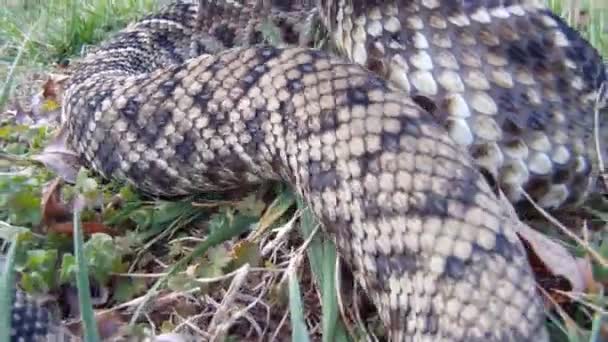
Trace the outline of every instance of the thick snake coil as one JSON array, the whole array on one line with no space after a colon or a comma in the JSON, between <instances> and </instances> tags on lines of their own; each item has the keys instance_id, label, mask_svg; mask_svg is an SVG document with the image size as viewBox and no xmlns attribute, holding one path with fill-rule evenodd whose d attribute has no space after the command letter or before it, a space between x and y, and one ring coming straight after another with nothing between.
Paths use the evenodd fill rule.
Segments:
<instances>
[{"instance_id":1,"label":"thick snake coil","mask_svg":"<svg viewBox=\"0 0 608 342\"><path fill-rule=\"evenodd\" d=\"M266 6L248 7L235 2L206 1L198 18L196 4L175 3L160 12L134 23L88 54L78 63L64 98L64 117L71 145L92 168L104 176L128 180L146 193L169 196L224 190L269 180L284 180L302 195L375 305L392 340L499 341L547 341L542 304L524 250L515 233L518 222L500 202L488 178L500 186L513 203L520 203L524 189L548 209L579 204L592 189L596 172L593 108L605 72L598 54L580 36L535 1L480 1L403 0L399 1L319 0L315 6L343 58L310 48L258 45ZM304 18L309 6L297 7L286 0L272 9L278 18ZM25 333L14 323L15 338ZM275 19L285 27L298 22Z\"/></svg>"}]
</instances>

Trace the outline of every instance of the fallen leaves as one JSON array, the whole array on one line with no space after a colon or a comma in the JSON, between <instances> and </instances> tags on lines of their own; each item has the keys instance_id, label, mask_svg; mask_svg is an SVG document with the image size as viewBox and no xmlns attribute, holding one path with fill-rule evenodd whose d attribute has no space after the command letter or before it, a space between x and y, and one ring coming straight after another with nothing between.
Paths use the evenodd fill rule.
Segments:
<instances>
[{"instance_id":1,"label":"fallen leaves","mask_svg":"<svg viewBox=\"0 0 608 342\"><path fill-rule=\"evenodd\" d=\"M561 276L565 278L570 282L572 291L581 292L588 288L589 284L587 282L588 277L586 275L590 269L588 260L581 258L575 258L567 251L565 247L552 240L547 236L528 228L524 232L520 232L520 236L524 238L531 246L531 250L543 263L547 270L554 276Z\"/></svg>"},{"instance_id":2,"label":"fallen leaves","mask_svg":"<svg viewBox=\"0 0 608 342\"><path fill-rule=\"evenodd\" d=\"M41 223L46 232L50 232L68 235L72 235L73 231L73 226L72 217L73 213L71 204L65 203L61 194L62 180L57 178L49 186L43 194L42 207L42 218ZM102 223L97 221L84 221L82 225L83 232L87 235L91 235L97 233L104 233L110 235L116 235L116 232Z\"/></svg>"},{"instance_id":3,"label":"fallen leaves","mask_svg":"<svg viewBox=\"0 0 608 342\"><path fill-rule=\"evenodd\" d=\"M61 179L54 179L49 185L43 194L42 203L42 225L46 226L50 226L56 221L65 221L71 219L71 214L69 208L62 202L60 190L61 190Z\"/></svg>"},{"instance_id":4,"label":"fallen leaves","mask_svg":"<svg viewBox=\"0 0 608 342\"><path fill-rule=\"evenodd\" d=\"M98 233L104 233L112 235L115 235L114 231L106 226L102 223L96 222L82 222L82 228L86 235L92 235ZM49 231L60 234L71 235L73 232L73 224L69 222L65 222L63 223L57 223L51 226Z\"/></svg>"},{"instance_id":5,"label":"fallen leaves","mask_svg":"<svg viewBox=\"0 0 608 342\"><path fill-rule=\"evenodd\" d=\"M513 207L501 193L501 200L508 216L514 220L517 234L525 247L537 281L546 291L551 296L550 300L544 301L547 306L552 307L554 303L562 304L571 302L572 298L563 294L564 292L577 293L596 290L598 284L594 280L590 258L586 257L575 257L565 246L552 239L548 236L533 229L527 224L520 221Z\"/></svg>"},{"instance_id":6,"label":"fallen leaves","mask_svg":"<svg viewBox=\"0 0 608 342\"><path fill-rule=\"evenodd\" d=\"M33 155L30 159L40 163L55 173L65 181L72 184L76 183L76 179L79 171L82 166L79 155L67 147L67 128L63 125L54 138L40 153Z\"/></svg>"},{"instance_id":7,"label":"fallen leaves","mask_svg":"<svg viewBox=\"0 0 608 342\"><path fill-rule=\"evenodd\" d=\"M64 88L64 84L69 78L69 76L64 74L56 74L50 73L47 80L43 85L42 96L47 100L52 100L59 103L62 97Z\"/></svg>"},{"instance_id":8,"label":"fallen leaves","mask_svg":"<svg viewBox=\"0 0 608 342\"><path fill-rule=\"evenodd\" d=\"M550 278L555 278L560 277L568 281L569 288L559 288L559 290L577 292L582 292L593 286L593 278L591 275L591 265L588 259L582 258L577 258L571 255L565 247L543 234L532 229L527 225L523 224L518 234L523 241L527 244L530 260L533 267L538 278L544 279L547 284L553 284L552 288L565 286L562 282L549 282ZM565 299L556 295L555 301L564 302Z\"/></svg>"}]
</instances>

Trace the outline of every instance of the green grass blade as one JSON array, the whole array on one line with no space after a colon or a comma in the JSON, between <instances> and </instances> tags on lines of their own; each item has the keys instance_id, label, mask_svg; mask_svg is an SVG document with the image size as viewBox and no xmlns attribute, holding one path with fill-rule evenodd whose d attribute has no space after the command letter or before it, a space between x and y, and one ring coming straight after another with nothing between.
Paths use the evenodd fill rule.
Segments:
<instances>
[{"instance_id":1,"label":"green grass blade","mask_svg":"<svg viewBox=\"0 0 608 342\"><path fill-rule=\"evenodd\" d=\"M297 342L309 342L309 337L304 318L301 296L298 280L295 269L292 269L289 274L288 284L289 290L289 299L290 315L292 326L292 341Z\"/></svg>"},{"instance_id":2,"label":"green grass blade","mask_svg":"<svg viewBox=\"0 0 608 342\"><path fill-rule=\"evenodd\" d=\"M307 254L310 262L312 272L320 288L321 296L323 338L323 342L334 342L332 341L344 342L349 341L348 335L345 327L343 323L340 319L336 290L335 277L335 268L337 256L335 245L329 240L323 239L318 234L311 242L307 250ZM305 240L313 233L316 221L308 208L306 208L301 199L298 196L298 207L303 210L301 219L300 232Z\"/></svg>"},{"instance_id":3,"label":"green grass blade","mask_svg":"<svg viewBox=\"0 0 608 342\"><path fill-rule=\"evenodd\" d=\"M84 239L80 220L81 208L77 204L74 209L73 228L74 252L77 264L78 270L76 277L79 301L79 307L83 324L84 340L88 342L96 342L100 341L91 299L88 268L84 252ZM84 203L84 198L80 200Z\"/></svg>"},{"instance_id":4,"label":"green grass blade","mask_svg":"<svg viewBox=\"0 0 608 342\"><path fill-rule=\"evenodd\" d=\"M595 312L594 317L594 318L592 325L591 334L589 341L591 342L600 341L600 333L601 327L603 323L603 314L600 312Z\"/></svg>"},{"instance_id":5,"label":"green grass blade","mask_svg":"<svg viewBox=\"0 0 608 342\"><path fill-rule=\"evenodd\" d=\"M324 248L322 270L323 278L321 283L322 305L323 342L342 341L348 341L346 332L339 319L340 317L336 292L335 273L335 269L337 257L335 246L329 240L322 243Z\"/></svg>"},{"instance_id":6,"label":"green grass blade","mask_svg":"<svg viewBox=\"0 0 608 342\"><path fill-rule=\"evenodd\" d=\"M16 255L18 248L18 237L14 237L8 252L3 269L3 273L0 277L0 341L10 341L12 308L14 297L14 289L15 277L14 266Z\"/></svg>"},{"instance_id":7,"label":"green grass blade","mask_svg":"<svg viewBox=\"0 0 608 342\"><path fill-rule=\"evenodd\" d=\"M0 112L2 112L7 101L14 81L15 73L16 69L20 62L27 45L30 40L30 33L28 33L19 48L17 54L14 59L6 77L5 82L0 93ZM34 30L37 25L34 25Z\"/></svg>"}]
</instances>

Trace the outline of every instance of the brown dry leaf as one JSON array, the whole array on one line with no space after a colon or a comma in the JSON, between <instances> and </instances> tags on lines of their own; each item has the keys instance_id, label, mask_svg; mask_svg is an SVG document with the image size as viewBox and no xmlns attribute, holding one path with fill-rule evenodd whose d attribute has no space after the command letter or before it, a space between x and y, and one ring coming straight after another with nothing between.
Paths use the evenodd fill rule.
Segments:
<instances>
[{"instance_id":1,"label":"brown dry leaf","mask_svg":"<svg viewBox=\"0 0 608 342\"><path fill-rule=\"evenodd\" d=\"M97 233L103 233L107 234L111 236L117 236L118 234L116 231L99 222L82 222L82 228L84 235L91 235ZM60 223L54 223L50 225L47 229L48 232L52 232L62 234L71 235L73 232L73 222L62 222Z\"/></svg>"},{"instance_id":2,"label":"brown dry leaf","mask_svg":"<svg viewBox=\"0 0 608 342\"><path fill-rule=\"evenodd\" d=\"M82 164L77 154L67 147L67 126L62 126L56 136L48 146L46 146L42 152L31 157L31 159L45 165L46 167L54 172L65 181L72 184L76 182L78 172Z\"/></svg>"},{"instance_id":3,"label":"brown dry leaf","mask_svg":"<svg viewBox=\"0 0 608 342\"><path fill-rule=\"evenodd\" d=\"M546 269L548 275L555 277L564 277L570 284L571 288L560 288L560 290L576 292L583 292L592 285L589 282L589 274L591 267L588 260L583 258L576 258L569 253L564 247L543 234L536 231L522 223L518 233L519 237L527 243L528 250L532 265L540 263L535 271ZM563 286L558 279L551 288ZM536 261L530 254L533 254L537 259Z\"/></svg>"},{"instance_id":4,"label":"brown dry leaf","mask_svg":"<svg viewBox=\"0 0 608 342\"><path fill-rule=\"evenodd\" d=\"M41 203L42 207L42 224L47 227L54 223L69 220L72 214L69 208L62 203L61 198L61 194L62 180L59 178L55 178L55 180L45 189Z\"/></svg>"},{"instance_id":5,"label":"brown dry leaf","mask_svg":"<svg viewBox=\"0 0 608 342\"><path fill-rule=\"evenodd\" d=\"M63 93L63 83L68 77L64 75L56 75L50 74L48 79L43 85L42 97L40 105L41 113L54 114L58 114L58 111L61 107L61 101Z\"/></svg>"},{"instance_id":6,"label":"brown dry leaf","mask_svg":"<svg viewBox=\"0 0 608 342\"><path fill-rule=\"evenodd\" d=\"M99 336L102 340L109 340L123 335L126 328L128 326L126 321L121 317L119 313L112 311L108 312L95 313L95 318L97 325ZM82 321L77 321L68 325L69 330L73 336L82 336Z\"/></svg>"},{"instance_id":7,"label":"brown dry leaf","mask_svg":"<svg viewBox=\"0 0 608 342\"><path fill-rule=\"evenodd\" d=\"M127 322L116 312L108 312L96 315L96 319L99 333L101 339L104 340L108 339L120 333L122 329L127 326Z\"/></svg>"},{"instance_id":8,"label":"brown dry leaf","mask_svg":"<svg viewBox=\"0 0 608 342\"><path fill-rule=\"evenodd\" d=\"M62 202L61 193L62 179L56 178L47 188L43 194L42 203L42 224L46 228L46 232L50 232L71 235L73 232L73 224L71 220L73 212L66 204ZM105 233L115 237L118 233L100 222L82 222L82 229L85 234L90 235L96 233Z\"/></svg>"},{"instance_id":9,"label":"brown dry leaf","mask_svg":"<svg viewBox=\"0 0 608 342\"><path fill-rule=\"evenodd\" d=\"M582 292L593 285L589 282L589 274L591 267L589 260L582 258L576 258L569 253L564 247L543 234L531 228L526 224L519 220L514 208L506 198L502 192L499 192L500 196L500 200L506 211L506 215L514 220L517 234L524 244L528 252L528 256L536 277L542 287L547 289L557 303L567 302L571 299L556 293L550 289L558 289L564 291ZM570 286L563 283L568 282Z\"/></svg>"},{"instance_id":10,"label":"brown dry leaf","mask_svg":"<svg viewBox=\"0 0 608 342\"><path fill-rule=\"evenodd\" d=\"M69 77L68 75L60 74L54 74L50 73L47 81L43 85L43 89L42 96L46 99L50 99L59 102L62 96L63 92L63 87L65 82Z\"/></svg>"}]
</instances>

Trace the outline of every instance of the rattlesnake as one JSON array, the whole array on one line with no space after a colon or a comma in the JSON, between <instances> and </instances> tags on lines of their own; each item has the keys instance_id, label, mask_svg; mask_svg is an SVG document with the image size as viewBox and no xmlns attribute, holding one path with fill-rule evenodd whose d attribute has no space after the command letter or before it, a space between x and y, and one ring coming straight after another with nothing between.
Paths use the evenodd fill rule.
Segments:
<instances>
[{"instance_id":1,"label":"rattlesnake","mask_svg":"<svg viewBox=\"0 0 608 342\"><path fill-rule=\"evenodd\" d=\"M599 56L578 34L536 1L348 0L318 0L316 4L290 1L243 5L236 1L203 1L204 12L197 16L197 5L179 1L131 25L84 56L75 67L64 96L63 115L72 148L101 176L128 180L143 191L154 195L171 196L230 189L269 180L285 180L303 197L376 307L392 340L506 341L546 341L542 306L524 250L515 233L519 221L506 210L496 193L499 187L514 204L522 204L524 190L548 209L580 204L592 189L597 171L593 138L593 109L600 84L607 78ZM305 18L311 9L317 11L341 57L310 47L275 47L260 44L260 28L270 4L281 25L289 28ZM22 317L28 313L22 309L14 320L14 336L27 336ZM297 43L289 34L283 37Z\"/></svg>"}]
</instances>

